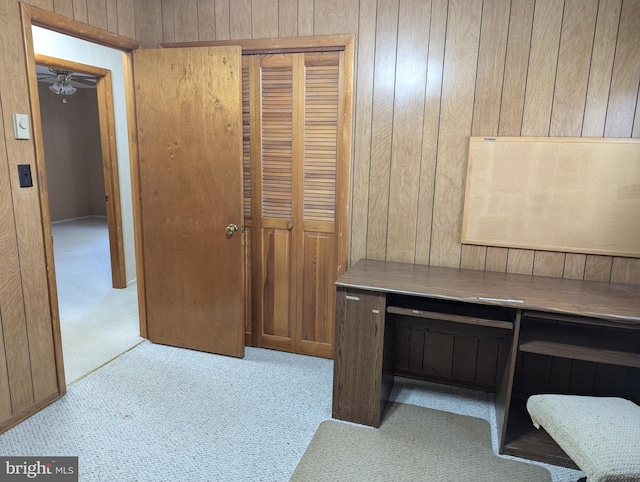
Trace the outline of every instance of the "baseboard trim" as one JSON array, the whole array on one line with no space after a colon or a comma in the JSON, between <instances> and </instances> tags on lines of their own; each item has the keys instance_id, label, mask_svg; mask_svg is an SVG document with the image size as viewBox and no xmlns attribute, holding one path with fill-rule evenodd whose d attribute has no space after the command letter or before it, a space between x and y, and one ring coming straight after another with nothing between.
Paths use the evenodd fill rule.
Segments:
<instances>
[{"instance_id":1,"label":"baseboard trim","mask_svg":"<svg viewBox=\"0 0 640 482\"><path fill-rule=\"evenodd\" d=\"M83 216L54 221L51 222L52 225L57 224L69 222L85 219L92 218L98 218L105 219L108 217L101 215L86 215L88 216Z\"/></svg>"}]
</instances>

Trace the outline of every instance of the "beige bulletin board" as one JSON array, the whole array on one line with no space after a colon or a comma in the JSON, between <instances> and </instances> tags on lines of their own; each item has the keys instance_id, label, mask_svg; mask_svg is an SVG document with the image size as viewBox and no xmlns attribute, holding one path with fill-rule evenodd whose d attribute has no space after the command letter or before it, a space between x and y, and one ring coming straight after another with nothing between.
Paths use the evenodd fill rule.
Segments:
<instances>
[{"instance_id":1,"label":"beige bulletin board","mask_svg":"<svg viewBox=\"0 0 640 482\"><path fill-rule=\"evenodd\" d=\"M462 244L470 244L635 257L640 257L640 139L590 138L527 138L503 137L491 138L471 137L470 142L462 231Z\"/></svg>"}]
</instances>

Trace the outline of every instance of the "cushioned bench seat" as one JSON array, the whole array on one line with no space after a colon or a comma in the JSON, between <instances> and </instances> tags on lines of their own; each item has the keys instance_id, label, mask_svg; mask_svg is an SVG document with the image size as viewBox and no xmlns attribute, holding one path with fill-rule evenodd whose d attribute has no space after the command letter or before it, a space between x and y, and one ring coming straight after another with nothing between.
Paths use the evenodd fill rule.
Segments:
<instances>
[{"instance_id":1,"label":"cushioned bench seat","mask_svg":"<svg viewBox=\"0 0 640 482\"><path fill-rule=\"evenodd\" d=\"M546 394L531 396L527 402L527 409L536 428L542 426L557 443L586 475L588 482L609 481L640 481L640 406L622 398L596 397Z\"/></svg>"}]
</instances>

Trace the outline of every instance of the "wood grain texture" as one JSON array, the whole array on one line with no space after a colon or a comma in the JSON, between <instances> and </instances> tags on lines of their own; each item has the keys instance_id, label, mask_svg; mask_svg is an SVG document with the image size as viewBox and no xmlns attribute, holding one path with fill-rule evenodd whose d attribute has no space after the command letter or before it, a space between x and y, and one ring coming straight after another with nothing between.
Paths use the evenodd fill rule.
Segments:
<instances>
[{"instance_id":1,"label":"wood grain texture","mask_svg":"<svg viewBox=\"0 0 640 482\"><path fill-rule=\"evenodd\" d=\"M460 240L463 198L461 194L463 190L466 166L467 146L461 141L470 135L473 111L474 83L478 53L482 6L481 2L449 1L447 36L447 54L445 58L443 76L442 110L440 123L436 177L430 263L441 266L460 266Z\"/></svg>"},{"instance_id":2,"label":"wood grain texture","mask_svg":"<svg viewBox=\"0 0 640 482\"><path fill-rule=\"evenodd\" d=\"M262 38L279 37L279 4L278 0L252 0L252 13L251 17L252 21L252 38Z\"/></svg>"},{"instance_id":3,"label":"wood grain texture","mask_svg":"<svg viewBox=\"0 0 640 482\"><path fill-rule=\"evenodd\" d=\"M53 336L52 317L50 309L40 198L39 170L44 167L33 162L33 188L19 188L17 165L35 157L34 143L16 141L10 133L6 143L6 152L12 187L11 191L17 240L25 318L28 337L28 353L17 357L28 356L30 377L23 373L21 384L29 384L27 404L39 401L58 392ZM24 89L28 95L26 62L9 52L23 51L24 45L22 27L22 22L9 22L3 34L1 55L5 59L2 82L3 88L2 106L5 125L11 126L10 112L30 112L29 99L17 94ZM18 19L24 13L16 3L10 11L0 13ZM14 412L19 411L14 403L13 408ZM7 350L10 358L12 352ZM18 395L21 391L18 387Z\"/></svg>"},{"instance_id":4,"label":"wood grain texture","mask_svg":"<svg viewBox=\"0 0 640 482\"><path fill-rule=\"evenodd\" d=\"M135 4L134 0L118 0L118 34L130 38L135 38Z\"/></svg>"},{"instance_id":5,"label":"wood grain texture","mask_svg":"<svg viewBox=\"0 0 640 482\"><path fill-rule=\"evenodd\" d=\"M242 225L242 176L241 51L238 46L201 49L160 49L134 52L134 61L143 237L148 334L151 341L241 357L244 353L244 253L241 235L227 236L224 228L231 223ZM180 102L156 103L159 94L180 98ZM193 120L189 123L177 122L186 116ZM215 149L210 144L210 138L216 138ZM218 209L211 211L210 206L217 203ZM193 196L184 196L183 192L191 192ZM218 203L223 195L225 203Z\"/></svg>"},{"instance_id":6,"label":"wood grain texture","mask_svg":"<svg viewBox=\"0 0 640 482\"><path fill-rule=\"evenodd\" d=\"M388 230L389 192L389 183L392 146L393 105L395 82L396 52L399 2L395 0L378 5L376 25L376 37L374 83L374 94L372 116L371 156L369 178L369 190L367 228L367 259L386 259L386 242Z\"/></svg>"},{"instance_id":7,"label":"wood grain texture","mask_svg":"<svg viewBox=\"0 0 640 482\"><path fill-rule=\"evenodd\" d=\"M586 260L586 255L583 254L567 253L565 257L563 276L564 278L573 279L583 279L585 270Z\"/></svg>"},{"instance_id":8,"label":"wood grain texture","mask_svg":"<svg viewBox=\"0 0 640 482\"><path fill-rule=\"evenodd\" d=\"M106 6L107 30L113 33L118 33L118 0L106 0ZM134 35L131 36L135 38L135 21L132 21L132 25L134 25ZM135 12L135 8L133 5L132 7Z\"/></svg>"},{"instance_id":9,"label":"wood grain texture","mask_svg":"<svg viewBox=\"0 0 640 482\"><path fill-rule=\"evenodd\" d=\"M197 30L198 34L198 40L204 41L209 40L216 40L215 29L215 0L198 0L197 5L197 10L198 26Z\"/></svg>"},{"instance_id":10,"label":"wood grain texture","mask_svg":"<svg viewBox=\"0 0 640 482\"><path fill-rule=\"evenodd\" d=\"M539 0L535 2L534 20L532 30L531 44L521 136L545 136L549 135L553 97L553 92L556 76L556 71L563 14L563 3L556 0Z\"/></svg>"},{"instance_id":11,"label":"wood grain texture","mask_svg":"<svg viewBox=\"0 0 640 482\"><path fill-rule=\"evenodd\" d=\"M392 149L390 174L389 211L386 259L394 261L413 262L415 255L415 249L420 181L420 163L422 144L425 87L427 66L429 31L420 32L420 26L429 25L430 6L428 2L418 0L401 3L399 12L398 37L394 104L393 131L392 144L404 146L402 150Z\"/></svg>"},{"instance_id":12,"label":"wood grain texture","mask_svg":"<svg viewBox=\"0 0 640 482\"><path fill-rule=\"evenodd\" d=\"M617 257L613 259L610 282L615 283L625 283L640 284L640 259L620 258Z\"/></svg>"},{"instance_id":13,"label":"wood grain texture","mask_svg":"<svg viewBox=\"0 0 640 482\"><path fill-rule=\"evenodd\" d=\"M226 40L230 39L230 16L229 7L230 0L215 0L215 24L216 40Z\"/></svg>"},{"instance_id":14,"label":"wood grain texture","mask_svg":"<svg viewBox=\"0 0 640 482\"><path fill-rule=\"evenodd\" d=\"M175 41L190 41L199 40L198 21L198 0L182 0L180 3L180 15L176 15L174 16L175 36ZM174 8L174 14L175 14L175 6Z\"/></svg>"},{"instance_id":15,"label":"wood grain texture","mask_svg":"<svg viewBox=\"0 0 640 482\"><path fill-rule=\"evenodd\" d=\"M358 33L357 62L356 70L359 74L356 79L355 92L354 120L355 126L355 140L353 166L352 200L349 252L350 265L366 256L367 244L367 221L369 176L372 133L372 112L374 81L374 67L377 1L373 0L362 0L360 20Z\"/></svg>"},{"instance_id":16,"label":"wood grain texture","mask_svg":"<svg viewBox=\"0 0 640 482\"><path fill-rule=\"evenodd\" d=\"M278 13L278 35L281 37L294 37L298 35L298 0L279 0Z\"/></svg>"},{"instance_id":17,"label":"wood grain texture","mask_svg":"<svg viewBox=\"0 0 640 482\"><path fill-rule=\"evenodd\" d=\"M564 269L565 259L565 253L554 252L536 251L534 255L533 275L548 276L562 278Z\"/></svg>"},{"instance_id":18,"label":"wood grain texture","mask_svg":"<svg viewBox=\"0 0 640 482\"><path fill-rule=\"evenodd\" d=\"M638 53L640 46L640 1L624 1L622 7L610 90L605 129L605 137L630 137L633 129L633 124L640 80L640 62L638 62Z\"/></svg>"},{"instance_id":19,"label":"wood grain texture","mask_svg":"<svg viewBox=\"0 0 640 482\"><path fill-rule=\"evenodd\" d=\"M252 33L252 0L231 0L229 6L230 30L230 39L242 39L253 38Z\"/></svg>"},{"instance_id":20,"label":"wood grain texture","mask_svg":"<svg viewBox=\"0 0 640 482\"><path fill-rule=\"evenodd\" d=\"M604 135L604 130L613 65L621 7L621 0L612 0L608 2L600 2L598 13L592 54L584 116L581 135L599 137Z\"/></svg>"},{"instance_id":21,"label":"wood grain texture","mask_svg":"<svg viewBox=\"0 0 640 482\"><path fill-rule=\"evenodd\" d=\"M421 264L429 264L433 213L433 204L438 143L438 134L440 119L441 100L443 83L443 66L444 62L448 4L447 0L431 0L430 31L424 112L424 126L422 136L422 154L420 164L420 181L415 253L414 262Z\"/></svg>"},{"instance_id":22,"label":"wood grain texture","mask_svg":"<svg viewBox=\"0 0 640 482\"><path fill-rule=\"evenodd\" d=\"M505 63L507 43L507 36L509 28L509 16L511 0L496 0L490 2L486 2L482 11L482 22L476 79L472 131L472 135L493 137L498 134L502 88L505 69Z\"/></svg>"},{"instance_id":23,"label":"wood grain texture","mask_svg":"<svg viewBox=\"0 0 640 482\"><path fill-rule=\"evenodd\" d=\"M534 251L532 250L514 249L509 249L507 261L507 273L532 274L533 271Z\"/></svg>"},{"instance_id":24,"label":"wood grain texture","mask_svg":"<svg viewBox=\"0 0 640 482\"><path fill-rule=\"evenodd\" d=\"M165 42L172 42L176 41L175 28L175 23L174 2L171 0L161 0L162 10L162 18L163 40Z\"/></svg>"},{"instance_id":25,"label":"wood grain texture","mask_svg":"<svg viewBox=\"0 0 640 482\"><path fill-rule=\"evenodd\" d=\"M105 0L87 0L87 23L100 28L107 29L107 13Z\"/></svg>"},{"instance_id":26,"label":"wood grain texture","mask_svg":"<svg viewBox=\"0 0 640 482\"><path fill-rule=\"evenodd\" d=\"M73 0L53 0L54 9L53 10L55 13L66 16L66 17L73 18Z\"/></svg>"},{"instance_id":27,"label":"wood grain texture","mask_svg":"<svg viewBox=\"0 0 640 482\"><path fill-rule=\"evenodd\" d=\"M87 24L88 17L87 6L87 0L73 0L73 17L74 19Z\"/></svg>"},{"instance_id":28,"label":"wood grain texture","mask_svg":"<svg viewBox=\"0 0 640 482\"><path fill-rule=\"evenodd\" d=\"M134 2L135 28L135 36L142 44L142 48L158 48L159 44L163 42L162 5L160 2L152 0L139 0Z\"/></svg>"},{"instance_id":29,"label":"wood grain texture","mask_svg":"<svg viewBox=\"0 0 640 482\"><path fill-rule=\"evenodd\" d=\"M529 61L535 0L512 0L511 6L504 75L498 134L502 136L519 136L521 132L526 85L527 73Z\"/></svg>"},{"instance_id":30,"label":"wood grain texture","mask_svg":"<svg viewBox=\"0 0 640 482\"><path fill-rule=\"evenodd\" d=\"M581 135L586 98L587 87L591 58L598 6L598 0L566 0L565 3L556 79L550 129L549 136L577 136Z\"/></svg>"},{"instance_id":31,"label":"wood grain texture","mask_svg":"<svg viewBox=\"0 0 640 482\"><path fill-rule=\"evenodd\" d=\"M4 367L0 373L0 378L3 390L1 401L3 420L31 404L33 394L32 390L29 354L23 300L16 234L16 229L11 196L12 185L7 166L6 146L4 135L0 139L0 163L6 167L0 171L0 221L4 228L0 232L0 269L5 274L0 281L0 327L2 331L2 356L1 363ZM4 99L0 94L0 113L5 120Z\"/></svg>"},{"instance_id":32,"label":"wood grain texture","mask_svg":"<svg viewBox=\"0 0 640 482\"><path fill-rule=\"evenodd\" d=\"M502 89L505 66L510 0L501 0L485 4L483 10L479 52L475 88L475 95L471 136L496 136L498 132ZM486 257L486 248L463 245L461 249L461 267L484 269Z\"/></svg>"},{"instance_id":33,"label":"wood grain texture","mask_svg":"<svg viewBox=\"0 0 640 482\"><path fill-rule=\"evenodd\" d=\"M586 260L584 278L585 280L602 281L606 282L610 281L613 258L609 256L587 255Z\"/></svg>"},{"instance_id":34,"label":"wood grain texture","mask_svg":"<svg viewBox=\"0 0 640 482\"><path fill-rule=\"evenodd\" d=\"M314 35L343 34L352 34L357 33L359 6L359 0L322 0L324 1L314 3Z\"/></svg>"},{"instance_id":35,"label":"wood grain texture","mask_svg":"<svg viewBox=\"0 0 640 482\"><path fill-rule=\"evenodd\" d=\"M508 252L508 248L488 247L486 254L485 270L489 271L506 272L507 266Z\"/></svg>"},{"instance_id":36,"label":"wood grain texture","mask_svg":"<svg viewBox=\"0 0 640 482\"><path fill-rule=\"evenodd\" d=\"M314 30L314 17L315 13L314 9L315 5L315 0L298 0L298 36L306 36L315 35Z\"/></svg>"}]
</instances>

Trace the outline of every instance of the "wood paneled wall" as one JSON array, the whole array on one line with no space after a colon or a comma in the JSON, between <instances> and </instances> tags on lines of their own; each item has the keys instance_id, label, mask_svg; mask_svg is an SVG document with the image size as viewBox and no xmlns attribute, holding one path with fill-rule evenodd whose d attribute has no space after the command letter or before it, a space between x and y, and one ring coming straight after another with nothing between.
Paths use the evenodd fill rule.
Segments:
<instances>
[{"instance_id":1,"label":"wood paneled wall","mask_svg":"<svg viewBox=\"0 0 640 482\"><path fill-rule=\"evenodd\" d=\"M0 57L2 61L0 72L0 362L0 432L59 396L54 350L40 206L40 181L35 164L35 151L33 141L13 139L12 113L30 113L30 103L21 25L20 6L18 0L0 0ZM26 2L126 36L134 37L134 15L133 0L41 0ZM19 188L17 164L31 164L34 186L30 188Z\"/></svg>"},{"instance_id":2,"label":"wood paneled wall","mask_svg":"<svg viewBox=\"0 0 640 482\"><path fill-rule=\"evenodd\" d=\"M303 0L145 0L135 2L135 36L147 48L163 42L355 33L357 37L356 98L354 107L355 129L351 216L350 264L363 257L428 264L607 281L640 283L640 259L460 245L460 232L469 136L555 136L640 137L639 87L640 75L640 0Z\"/></svg>"}]
</instances>

